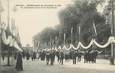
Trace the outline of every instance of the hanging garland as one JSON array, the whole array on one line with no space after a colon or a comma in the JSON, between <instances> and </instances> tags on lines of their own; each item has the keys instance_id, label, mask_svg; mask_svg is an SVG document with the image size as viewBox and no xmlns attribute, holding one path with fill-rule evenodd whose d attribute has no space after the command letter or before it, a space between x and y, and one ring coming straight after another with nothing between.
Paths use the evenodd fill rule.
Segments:
<instances>
[{"instance_id":1,"label":"hanging garland","mask_svg":"<svg viewBox=\"0 0 115 73\"><path fill-rule=\"evenodd\" d=\"M61 48L61 46L58 47L58 49L62 50L60 49L67 50L68 50L72 49L77 50L81 47L85 49L87 49L91 47L93 45L95 45L100 48L105 48L110 45L110 44L115 43L115 37L114 36L110 36L108 40L104 45L100 44L94 39L92 39L90 43L88 44L90 45L85 46L80 42L79 41L77 46L76 48L73 44L72 45L71 43L69 48L65 47L67 46L65 45Z\"/></svg>"},{"instance_id":2,"label":"hanging garland","mask_svg":"<svg viewBox=\"0 0 115 73\"><path fill-rule=\"evenodd\" d=\"M9 35L7 39L6 36L6 34L4 30L3 30L2 34L2 38L3 42L5 45L9 45L10 47L14 47L21 52L23 51L19 46L17 42L13 37Z\"/></svg>"}]
</instances>

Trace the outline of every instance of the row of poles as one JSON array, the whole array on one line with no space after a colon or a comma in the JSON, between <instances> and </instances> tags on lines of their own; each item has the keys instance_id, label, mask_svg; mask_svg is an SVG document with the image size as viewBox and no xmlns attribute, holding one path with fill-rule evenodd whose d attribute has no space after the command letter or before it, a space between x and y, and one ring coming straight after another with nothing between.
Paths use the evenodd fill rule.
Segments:
<instances>
[{"instance_id":1,"label":"row of poles","mask_svg":"<svg viewBox=\"0 0 115 73\"><path fill-rule=\"evenodd\" d=\"M114 18L114 0L109 0L111 1L112 13L112 20L111 31L111 35L114 36L115 36L115 31ZM114 57L115 53L114 55L115 52L114 47L115 49L113 42L111 45L111 53L110 64L113 65L114 65Z\"/></svg>"},{"instance_id":2,"label":"row of poles","mask_svg":"<svg viewBox=\"0 0 115 73\"><path fill-rule=\"evenodd\" d=\"M111 14L112 21L111 26L111 36L115 36L115 31L114 18L114 0L110 0L111 8L111 12L112 16ZM115 65L114 64L115 50L114 49L115 47L113 42L111 45L111 50L110 63L111 65ZM97 35L97 33L95 24L93 22L93 27L95 34L96 37ZM80 29L81 31L80 24L78 30L79 28L79 33L78 31L79 35L78 39L80 39L77 41L81 41L80 38L81 33L80 35L81 32ZM65 45L66 38L66 34L64 32L64 42L63 42ZM71 28L71 44L72 42L72 38L73 28ZM93 38L95 38L94 36ZM51 41L50 40L50 42L51 42ZM50 46L51 46L51 45L50 44Z\"/></svg>"},{"instance_id":3,"label":"row of poles","mask_svg":"<svg viewBox=\"0 0 115 73\"><path fill-rule=\"evenodd\" d=\"M2 39L2 35L1 24L1 15L3 11L2 5L1 4L1 0L0 1L0 71L1 69L1 57L2 59L1 54L2 50L1 52L2 45L2 41L1 43Z\"/></svg>"}]
</instances>

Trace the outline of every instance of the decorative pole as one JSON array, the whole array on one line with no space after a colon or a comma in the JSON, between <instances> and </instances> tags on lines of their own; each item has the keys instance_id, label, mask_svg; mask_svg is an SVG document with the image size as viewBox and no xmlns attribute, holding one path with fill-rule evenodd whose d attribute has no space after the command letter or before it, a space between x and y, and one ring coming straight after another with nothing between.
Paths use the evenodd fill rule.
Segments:
<instances>
[{"instance_id":1,"label":"decorative pole","mask_svg":"<svg viewBox=\"0 0 115 73\"><path fill-rule=\"evenodd\" d=\"M112 14L112 20L111 31L111 35L114 36L115 35L114 32L115 31L114 28L115 27L114 24L114 0L110 0L111 2ZM111 47L111 51L110 64L113 65L114 65L114 44L112 42Z\"/></svg>"},{"instance_id":2,"label":"decorative pole","mask_svg":"<svg viewBox=\"0 0 115 73\"><path fill-rule=\"evenodd\" d=\"M7 23L9 26L10 21L9 23L10 19L10 18L9 14L10 16L9 8L10 4L9 6L9 0L7 0L8 6L7 4L8 8L7 6L8 10L8 14L7 19L8 22Z\"/></svg>"},{"instance_id":3,"label":"decorative pole","mask_svg":"<svg viewBox=\"0 0 115 73\"><path fill-rule=\"evenodd\" d=\"M1 52L2 47L1 42L2 44L2 36L1 38L2 34L2 30L1 19L1 11L0 14L0 72L1 70L1 57L2 59L1 54L2 50Z\"/></svg>"},{"instance_id":4,"label":"decorative pole","mask_svg":"<svg viewBox=\"0 0 115 73\"><path fill-rule=\"evenodd\" d=\"M1 4L1 0L0 1L0 71L1 69L1 54L2 50L1 52L2 47L1 43L2 39L2 36L1 38L2 34L2 29L1 18L1 14L3 11L2 5Z\"/></svg>"},{"instance_id":5,"label":"decorative pole","mask_svg":"<svg viewBox=\"0 0 115 73\"><path fill-rule=\"evenodd\" d=\"M7 6L8 10L8 14L7 19L8 22L7 23L9 28L10 19L10 15L9 17L10 11L9 13L9 8L10 4L9 6L9 0L7 0L8 4L8 8ZM7 65L10 66L10 47L8 47L8 56L7 61Z\"/></svg>"}]
</instances>

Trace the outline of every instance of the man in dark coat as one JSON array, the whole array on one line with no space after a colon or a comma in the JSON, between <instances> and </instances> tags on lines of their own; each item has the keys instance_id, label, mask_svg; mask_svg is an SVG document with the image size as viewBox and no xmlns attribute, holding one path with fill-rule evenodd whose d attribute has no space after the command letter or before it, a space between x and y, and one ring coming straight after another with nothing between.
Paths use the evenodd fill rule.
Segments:
<instances>
[{"instance_id":1,"label":"man in dark coat","mask_svg":"<svg viewBox=\"0 0 115 73\"><path fill-rule=\"evenodd\" d=\"M60 61L61 65L63 65L64 55L63 51L60 51Z\"/></svg>"},{"instance_id":2,"label":"man in dark coat","mask_svg":"<svg viewBox=\"0 0 115 73\"><path fill-rule=\"evenodd\" d=\"M42 51L40 57L42 62L43 61L45 60L45 53L46 55L45 51Z\"/></svg>"},{"instance_id":3,"label":"man in dark coat","mask_svg":"<svg viewBox=\"0 0 115 73\"><path fill-rule=\"evenodd\" d=\"M89 52L87 51L85 51L84 56L84 63L87 63L88 62Z\"/></svg>"},{"instance_id":4,"label":"man in dark coat","mask_svg":"<svg viewBox=\"0 0 115 73\"><path fill-rule=\"evenodd\" d=\"M53 65L54 64L55 56L55 51L53 50L51 50L50 55L50 60L51 60L50 64Z\"/></svg>"},{"instance_id":5,"label":"man in dark coat","mask_svg":"<svg viewBox=\"0 0 115 73\"><path fill-rule=\"evenodd\" d=\"M57 56L57 60L59 63L60 59L59 50L58 52L57 50L55 55Z\"/></svg>"},{"instance_id":6,"label":"man in dark coat","mask_svg":"<svg viewBox=\"0 0 115 73\"><path fill-rule=\"evenodd\" d=\"M26 55L26 59L29 60L30 59L30 55L27 51Z\"/></svg>"},{"instance_id":7,"label":"man in dark coat","mask_svg":"<svg viewBox=\"0 0 115 73\"><path fill-rule=\"evenodd\" d=\"M47 48L46 55L46 61L47 65L49 65L50 53L50 52Z\"/></svg>"},{"instance_id":8,"label":"man in dark coat","mask_svg":"<svg viewBox=\"0 0 115 73\"><path fill-rule=\"evenodd\" d=\"M82 53L81 52L77 52L78 62L81 62Z\"/></svg>"},{"instance_id":9,"label":"man in dark coat","mask_svg":"<svg viewBox=\"0 0 115 73\"><path fill-rule=\"evenodd\" d=\"M15 66L16 70L21 71L23 70L23 64L22 57L22 53L20 52L18 52L17 57L16 68Z\"/></svg>"},{"instance_id":10,"label":"man in dark coat","mask_svg":"<svg viewBox=\"0 0 115 73\"><path fill-rule=\"evenodd\" d=\"M36 59L36 52L33 52L32 59L32 61Z\"/></svg>"},{"instance_id":11,"label":"man in dark coat","mask_svg":"<svg viewBox=\"0 0 115 73\"><path fill-rule=\"evenodd\" d=\"M76 51L74 50L73 49L72 54L73 64L76 64Z\"/></svg>"}]
</instances>

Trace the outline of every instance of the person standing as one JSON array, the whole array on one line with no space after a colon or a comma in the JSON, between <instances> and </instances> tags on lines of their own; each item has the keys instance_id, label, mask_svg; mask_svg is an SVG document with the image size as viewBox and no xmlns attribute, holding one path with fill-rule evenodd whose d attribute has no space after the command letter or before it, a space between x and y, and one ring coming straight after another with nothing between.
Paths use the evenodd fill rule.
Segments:
<instances>
[{"instance_id":1,"label":"person standing","mask_svg":"<svg viewBox=\"0 0 115 73\"><path fill-rule=\"evenodd\" d=\"M33 52L32 57L32 61L36 59L36 52Z\"/></svg>"},{"instance_id":2,"label":"person standing","mask_svg":"<svg viewBox=\"0 0 115 73\"><path fill-rule=\"evenodd\" d=\"M15 66L16 70L21 71L23 71L23 64L22 57L22 53L20 52L18 52L17 57L16 68Z\"/></svg>"},{"instance_id":3,"label":"person standing","mask_svg":"<svg viewBox=\"0 0 115 73\"><path fill-rule=\"evenodd\" d=\"M77 52L78 60L76 61L81 62L82 53L79 51Z\"/></svg>"},{"instance_id":4,"label":"person standing","mask_svg":"<svg viewBox=\"0 0 115 73\"><path fill-rule=\"evenodd\" d=\"M30 55L28 51L26 54L26 59L29 60L30 59Z\"/></svg>"},{"instance_id":5,"label":"person standing","mask_svg":"<svg viewBox=\"0 0 115 73\"><path fill-rule=\"evenodd\" d=\"M49 49L47 49L46 52L46 61L47 65L49 65L50 53Z\"/></svg>"},{"instance_id":6,"label":"person standing","mask_svg":"<svg viewBox=\"0 0 115 73\"><path fill-rule=\"evenodd\" d=\"M73 49L72 54L73 64L76 64L76 51L74 50Z\"/></svg>"},{"instance_id":7,"label":"person standing","mask_svg":"<svg viewBox=\"0 0 115 73\"><path fill-rule=\"evenodd\" d=\"M60 62L62 66L63 64L64 56L64 52L62 51L60 51Z\"/></svg>"},{"instance_id":8,"label":"person standing","mask_svg":"<svg viewBox=\"0 0 115 73\"><path fill-rule=\"evenodd\" d=\"M51 50L50 57L50 61L51 59L50 65L53 65L55 60L55 51L53 50Z\"/></svg>"}]
</instances>

